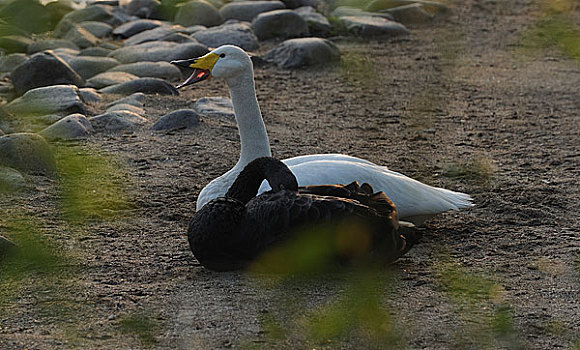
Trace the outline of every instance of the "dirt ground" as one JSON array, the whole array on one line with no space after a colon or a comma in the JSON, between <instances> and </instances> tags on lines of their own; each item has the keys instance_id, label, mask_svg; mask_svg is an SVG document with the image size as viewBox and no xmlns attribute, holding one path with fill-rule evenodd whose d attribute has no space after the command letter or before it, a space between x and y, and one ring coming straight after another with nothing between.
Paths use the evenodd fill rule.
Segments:
<instances>
[{"instance_id":1,"label":"dirt ground","mask_svg":"<svg viewBox=\"0 0 580 350\"><path fill-rule=\"evenodd\" d=\"M389 269L279 278L242 273L214 273L199 266L189 250L185 233L188 221L193 216L197 194L205 184L234 165L240 152L235 120L203 118L197 128L156 134L148 128L125 135L97 135L79 144L82 149L110 159L109 164L120 171L115 183L125 190L131 206L115 217L73 224L62 214L60 183L54 180L33 177L34 188L22 194L6 196L0 200L0 229L10 238L9 217L22 216L71 259L59 265L60 275L47 283L36 273L22 280L0 316L0 349L143 349L258 349L267 348L310 349L580 349L580 224L578 213L580 166L580 65L554 49L534 52L520 48L522 39L533 25L540 10L529 1L458 1L453 16L428 26L412 28L409 37L379 41L336 37L344 58L340 66L288 71L269 66L256 69L256 88L275 157L281 158L310 153L339 152L359 156L434 185L472 194L476 205L472 209L443 214L427 222L422 242ZM225 82L214 79L184 90L178 97L148 96L145 116L153 122L171 110L191 107L195 99L206 96L228 96ZM264 43L259 54L277 44Z\"/></svg>"}]
</instances>

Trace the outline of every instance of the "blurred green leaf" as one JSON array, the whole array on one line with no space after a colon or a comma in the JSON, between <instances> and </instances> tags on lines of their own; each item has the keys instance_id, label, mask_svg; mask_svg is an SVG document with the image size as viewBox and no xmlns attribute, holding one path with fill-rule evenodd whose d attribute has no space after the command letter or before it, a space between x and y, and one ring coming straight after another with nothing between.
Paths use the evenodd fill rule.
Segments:
<instances>
[{"instance_id":1,"label":"blurred green leaf","mask_svg":"<svg viewBox=\"0 0 580 350\"><path fill-rule=\"evenodd\" d=\"M144 312L135 312L137 313L132 313L121 319L119 323L119 328L122 333L136 336L141 341L142 345L149 347L154 346L157 342L154 334L160 329L160 322L148 313Z\"/></svg>"},{"instance_id":2,"label":"blurred green leaf","mask_svg":"<svg viewBox=\"0 0 580 350\"><path fill-rule=\"evenodd\" d=\"M69 220L80 223L88 220L112 218L131 208L126 190L127 177L113 157L99 155L77 147L60 146L55 148L55 156L61 180L62 196L62 208L64 216Z\"/></svg>"}]
</instances>

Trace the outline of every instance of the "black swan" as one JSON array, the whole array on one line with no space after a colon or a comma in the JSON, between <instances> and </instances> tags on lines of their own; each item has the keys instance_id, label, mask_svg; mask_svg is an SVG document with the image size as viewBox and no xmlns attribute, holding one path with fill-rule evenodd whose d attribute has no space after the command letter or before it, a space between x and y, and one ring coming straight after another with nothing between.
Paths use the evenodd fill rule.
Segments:
<instances>
[{"instance_id":1,"label":"black swan","mask_svg":"<svg viewBox=\"0 0 580 350\"><path fill-rule=\"evenodd\" d=\"M190 248L200 264L211 270L222 271L244 269L270 249L289 241L301 232L310 235L326 235L327 245L333 247L332 258L338 262L346 262L368 256L386 263L392 262L407 252L418 238L412 231L400 232L396 208L392 201L382 192L373 193L371 186L367 184L360 186L355 182L348 185L328 185L299 187L294 175L284 163L271 157L261 157L250 162L240 173L224 197L218 197L210 201L197 212L189 225L188 234ZM255 196L264 179L268 181L272 190Z\"/></svg>"}]
</instances>

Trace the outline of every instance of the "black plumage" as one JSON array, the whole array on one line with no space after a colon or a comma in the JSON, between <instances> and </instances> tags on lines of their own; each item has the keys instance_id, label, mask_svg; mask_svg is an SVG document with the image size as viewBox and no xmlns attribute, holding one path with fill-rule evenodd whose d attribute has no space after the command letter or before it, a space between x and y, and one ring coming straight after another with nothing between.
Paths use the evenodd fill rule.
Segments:
<instances>
[{"instance_id":1,"label":"black plumage","mask_svg":"<svg viewBox=\"0 0 580 350\"><path fill-rule=\"evenodd\" d=\"M400 233L396 207L383 192L373 193L371 185L354 183L347 185L328 185L299 187L295 177L285 164L273 158L263 157L250 162L239 175L225 196L213 199L198 211L189 225L188 236L191 249L198 261L207 268L220 271L243 269L269 250L291 240L300 234L324 236L325 244L332 247L331 259L341 262L346 262L357 258L370 257L386 262L392 262L407 252L416 239L412 232ZM256 197L258 190L265 178L273 189Z\"/></svg>"}]
</instances>

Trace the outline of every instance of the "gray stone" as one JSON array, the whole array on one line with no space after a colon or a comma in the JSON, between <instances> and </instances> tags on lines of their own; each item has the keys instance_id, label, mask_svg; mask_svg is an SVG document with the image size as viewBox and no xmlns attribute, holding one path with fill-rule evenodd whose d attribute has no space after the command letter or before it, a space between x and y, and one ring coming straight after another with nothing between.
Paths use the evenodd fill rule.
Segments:
<instances>
[{"instance_id":1,"label":"gray stone","mask_svg":"<svg viewBox=\"0 0 580 350\"><path fill-rule=\"evenodd\" d=\"M212 118L228 118L232 119L235 118L235 115L232 103L230 98L225 97L202 97L197 100L194 104L193 108L197 114Z\"/></svg>"},{"instance_id":2,"label":"gray stone","mask_svg":"<svg viewBox=\"0 0 580 350\"><path fill-rule=\"evenodd\" d=\"M72 58L69 62L70 66L80 75L85 79L90 78L98 74L106 71L120 64L120 62L113 58L109 57L87 56L79 56Z\"/></svg>"},{"instance_id":3,"label":"gray stone","mask_svg":"<svg viewBox=\"0 0 580 350\"><path fill-rule=\"evenodd\" d=\"M19 247L14 243L8 239L0 235L0 260L10 252L15 250Z\"/></svg>"},{"instance_id":4,"label":"gray stone","mask_svg":"<svg viewBox=\"0 0 580 350\"><path fill-rule=\"evenodd\" d=\"M282 1L286 6L286 7L290 9L294 9L306 6L316 8L321 8L325 6L325 3L321 0L282 0Z\"/></svg>"},{"instance_id":5,"label":"gray stone","mask_svg":"<svg viewBox=\"0 0 580 350\"><path fill-rule=\"evenodd\" d=\"M107 57L112 51L113 50L102 47L89 47L91 48L86 48L80 51L79 55L82 56L88 56Z\"/></svg>"},{"instance_id":6,"label":"gray stone","mask_svg":"<svg viewBox=\"0 0 580 350\"><path fill-rule=\"evenodd\" d=\"M153 77L163 79L169 81L176 81L182 79L181 71L176 66L166 62L135 62L137 63L123 64L115 67L109 70L111 72L124 72L135 75L139 77Z\"/></svg>"},{"instance_id":7,"label":"gray stone","mask_svg":"<svg viewBox=\"0 0 580 350\"><path fill-rule=\"evenodd\" d=\"M5 134L4 132L1 128L0 130L0 136L6 135Z\"/></svg>"},{"instance_id":8,"label":"gray stone","mask_svg":"<svg viewBox=\"0 0 580 350\"><path fill-rule=\"evenodd\" d=\"M187 27L195 25L214 26L222 24L224 20L217 8L207 1L201 0L192 0L181 5L175 16L174 22Z\"/></svg>"},{"instance_id":9,"label":"gray stone","mask_svg":"<svg viewBox=\"0 0 580 350\"><path fill-rule=\"evenodd\" d=\"M82 49L83 48L91 47L95 46L99 43L99 39L91 33L77 24L73 24L70 29L64 37L65 40L69 40Z\"/></svg>"},{"instance_id":10,"label":"gray stone","mask_svg":"<svg viewBox=\"0 0 580 350\"><path fill-rule=\"evenodd\" d=\"M28 49L28 53L31 54L42 51L60 48L67 48L79 51L79 47L70 40L60 39L46 39L44 40L37 41L29 45Z\"/></svg>"},{"instance_id":11,"label":"gray stone","mask_svg":"<svg viewBox=\"0 0 580 350\"><path fill-rule=\"evenodd\" d=\"M4 56L0 56L0 72L11 72L19 65L25 62L29 58L26 54L20 53L14 53Z\"/></svg>"},{"instance_id":12,"label":"gray stone","mask_svg":"<svg viewBox=\"0 0 580 350\"><path fill-rule=\"evenodd\" d=\"M155 41L172 41L165 39L179 32L186 32L186 29L184 27L177 25L164 25L152 29L143 31L125 40L124 46L129 46L141 44L146 42Z\"/></svg>"},{"instance_id":13,"label":"gray stone","mask_svg":"<svg viewBox=\"0 0 580 350\"><path fill-rule=\"evenodd\" d=\"M201 43L209 47L218 47L227 44L236 45L247 51L252 51L259 48L258 39L254 34L250 25L243 23L233 23L231 24L226 24L216 27L208 28L208 29L196 32L193 37Z\"/></svg>"},{"instance_id":14,"label":"gray stone","mask_svg":"<svg viewBox=\"0 0 580 350\"><path fill-rule=\"evenodd\" d=\"M100 89L98 92L112 94L122 94L126 95L138 92L142 92L146 94L175 95L179 94L176 88L164 80L156 78L139 78L134 80Z\"/></svg>"},{"instance_id":15,"label":"gray stone","mask_svg":"<svg viewBox=\"0 0 580 350\"><path fill-rule=\"evenodd\" d=\"M146 100L146 95L143 93L138 92L126 97L122 98L111 103L106 107L109 108L115 105L120 104L128 104L141 108L143 107Z\"/></svg>"},{"instance_id":16,"label":"gray stone","mask_svg":"<svg viewBox=\"0 0 580 350\"><path fill-rule=\"evenodd\" d=\"M158 41L156 42L149 42L133 46L120 48L112 52L109 56L115 58L123 63L131 63L145 61L160 61L169 62L173 60L184 59L201 56L208 52L207 47L198 43L185 43L183 44L171 42Z\"/></svg>"},{"instance_id":17,"label":"gray stone","mask_svg":"<svg viewBox=\"0 0 580 350\"><path fill-rule=\"evenodd\" d=\"M129 131L134 131L149 121L136 113L125 111L115 111L96 116L89 119L94 129L98 131L118 132Z\"/></svg>"},{"instance_id":18,"label":"gray stone","mask_svg":"<svg viewBox=\"0 0 580 350\"><path fill-rule=\"evenodd\" d=\"M219 11L224 19L225 20L233 19L250 22L260 13L281 9L285 9L287 7L280 1L273 0L275 1L245 1L231 2L221 7Z\"/></svg>"},{"instance_id":19,"label":"gray stone","mask_svg":"<svg viewBox=\"0 0 580 350\"><path fill-rule=\"evenodd\" d=\"M143 108L126 103L117 103L108 108L107 108L106 112L123 111L128 111L141 115L143 115L145 112Z\"/></svg>"},{"instance_id":20,"label":"gray stone","mask_svg":"<svg viewBox=\"0 0 580 350\"><path fill-rule=\"evenodd\" d=\"M19 95L24 94L28 90L44 86L67 84L71 84L79 86L84 86L85 82L83 78L68 64L48 50L44 52L36 54L13 70L11 74L11 77L15 92Z\"/></svg>"},{"instance_id":21,"label":"gray stone","mask_svg":"<svg viewBox=\"0 0 580 350\"><path fill-rule=\"evenodd\" d=\"M188 128L194 127L199 124L199 118L197 114L194 110L186 109L180 109L167 114L162 117L154 124L152 128L157 131L166 130L172 130Z\"/></svg>"},{"instance_id":22,"label":"gray stone","mask_svg":"<svg viewBox=\"0 0 580 350\"><path fill-rule=\"evenodd\" d=\"M100 89L109 86L119 84L140 78L130 73L120 72L111 72L109 71L98 74L91 78L87 80L87 87L91 87L96 89Z\"/></svg>"},{"instance_id":23,"label":"gray stone","mask_svg":"<svg viewBox=\"0 0 580 350\"><path fill-rule=\"evenodd\" d=\"M131 21L123 24L113 30L111 34L124 38L128 38L141 32L159 27L163 24L161 21L148 19L138 19L140 20Z\"/></svg>"},{"instance_id":24,"label":"gray stone","mask_svg":"<svg viewBox=\"0 0 580 350\"><path fill-rule=\"evenodd\" d=\"M27 185L26 181L22 174L18 170L8 167L0 166L0 193L13 192L19 191L25 189ZM0 236L0 258L3 250L6 248L6 239Z\"/></svg>"},{"instance_id":25,"label":"gray stone","mask_svg":"<svg viewBox=\"0 0 580 350\"><path fill-rule=\"evenodd\" d=\"M88 119L83 114L72 114L61 119L50 126L39 132L39 134L48 140L58 140L56 139L66 140L87 137L95 131Z\"/></svg>"},{"instance_id":26,"label":"gray stone","mask_svg":"<svg viewBox=\"0 0 580 350\"><path fill-rule=\"evenodd\" d=\"M44 138L38 134L22 133L15 133L0 137L0 165L17 169L28 174L39 175L51 175L56 173L56 164L48 144Z\"/></svg>"},{"instance_id":27,"label":"gray stone","mask_svg":"<svg viewBox=\"0 0 580 350\"><path fill-rule=\"evenodd\" d=\"M395 21L399 22L405 25L413 25L429 23L434 17L424 9L423 5L419 3L412 4L388 9L388 13L392 15Z\"/></svg>"},{"instance_id":28,"label":"gray stone","mask_svg":"<svg viewBox=\"0 0 580 350\"><path fill-rule=\"evenodd\" d=\"M113 30L112 26L106 23L94 21L86 21L78 23L78 25L93 35L98 38L103 38L109 36Z\"/></svg>"},{"instance_id":29,"label":"gray stone","mask_svg":"<svg viewBox=\"0 0 580 350\"><path fill-rule=\"evenodd\" d=\"M338 18L342 17L351 16L362 16L379 17L391 20L394 18L390 14L386 13L382 13L368 12L358 8L346 6L339 6L331 12L330 17Z\"/></svg>"},{"instance_id":30,"label":"gray stone","mask_svg":"<svg viewBox=\"0 0 580 350\"><path fill-rule=\"evenodd\" d=\"M100 102L102 98L101 97L99 93L93 88L82 88L80 89L79 90L79 95L82 101L86 104L96 104Z\"/></svg>"},{"instance_id":31,"label":"gray stone","mask_svg":"<svg viewBox=\"0 0 580 350\"><path fill-rule=\"evenodd\" d=\"M62 37L68 32L74 23L89 21L105 22L113 20L113 7L105 5L93 5L67 13L59 22L55 28L54 33L54 37Z\"/></svg>"},{"instance_id":32,"label":"gray stone","mask_svg":"<svg viewBox=\"0 0 580 350\"><path fill-rule=\"evenodd\" d=\"M262 13L255 17L252 23L252 28L255 34L260 40L264 40L277 37L284 38L289 38L307 36L309 33L307 23L302 18L302 17L292 10L276 10Z\"/></svg>"},{"instance_id":33,"label":"gray stone","mask_svg":"<svg viewBox=\"0 0 580 350\"><path fill-rule=\"evenodd\" d=\"M26 36L18 35L8 35L0 37L0 47L4 52L9 53L27 53L29 45L31 45L34 41Z\"/></svg>"},{"instance_id":34,"label":"gray stone","mask_svg":"<svg viewBox=\"0 0 580 350\"><path fill-rule=\"evenodd\" d=\"M378 17L373 17L363 16L361 17L349 16L339 18L348 33L348 34L366 37L375 37L382 36L391 37L409 34L409 32L404 25L393 21Z\"/></svg>"},{"instance_id":35,"label":"gray stone","mask_svg":"<svg viewBox=\"0 0 580 350\"><path fill-rule=\"evenodd\" d=\"M190 26L186 28L186 32L190 34L190 35L195 33L199 31L201 31L207 29L207 27L206 26L198 25L193 25L195 26Z\"/></svg>"},{"instance_id":36,"label":"gray stone","mask_svg":"<svg viewBox=\"0 0 580 350\"><path fill-rule=\"evenodd\" d=\"M326 37L330 34L331 27L330 23L326 17L316 11L313 7L307 6L302 7L298 8L294 11L298 14L305 20L308 25L309 31L312 36Z\"/></svg>"},{"instance_id":37,"label":"gray stone","mask_svg":"<svg viewBox=\"0 0 580 350\"><path fill-rule=\"evenodd\" d=\"M300 38L287 40L274 49L270 50L265 56L265 60L276 63L280 68L296 68L304 66L323 65L328 65L340 61L340 53L338 48L333 43L328 40L320 38Z\"/></svg>"},{"instance_id":38,"label":"gray stone","mask_svg":"<svg viewBox=\"0 0 580 350\"><path fill-rule=\"evenodd\" d=\"M70 60L80 54L80 51L75 49L67 48L57 48L53 50L48 50L51 51L56 55L64 60L65 62L69 63Z\"/></svg>"},{"instance_id":39,"label":"gray stone","mask_svg":"<svg viewBox=\"0 0 580 350\"><path fill-rule=\"evenodd\" d=\"M128 15L144 18L149 18L156 15L161 5L161 2L157 0L130 0L126 8L126 11Z\"/></svg>"},{"instance_id":40,"label":"gray stone","mask_svg":"<svg viewBox=\"0 0 580 350\"><path fill-rule=\"evenodd\" d=\"M5 106L6 111L13 114L24 115L31 114L36 115L40 115L52 113L80 113L85 114L85 107L79 95L79 91L77 87L73 85L55 85L32 89L26 92L23 96L12 101Z\"/></svg>"},{"instance_id":41,"label":"gray stone","mask_svg":"<svg viewBox=\"0 0 580 350\"><path fill-rule=\"evenodd\" d=\"M433 1L421 0L374 0L369 2L365 9L368 11L375 12L383 11L395 8L397 7L415 4L420 4L424 10L428 12L432 16L449 14L451 12L450 8L446 5L438 2Z\"/></svg>"}]
</instances>

